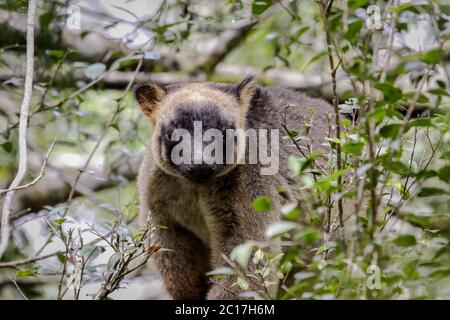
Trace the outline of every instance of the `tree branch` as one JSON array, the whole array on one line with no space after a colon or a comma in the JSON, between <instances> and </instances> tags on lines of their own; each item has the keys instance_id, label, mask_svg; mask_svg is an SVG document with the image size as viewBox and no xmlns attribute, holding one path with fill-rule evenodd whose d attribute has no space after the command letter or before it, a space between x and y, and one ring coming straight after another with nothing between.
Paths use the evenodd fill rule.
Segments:
<instances>
[{"instance_id":1,"label":"tree branch","mask_svg":"<svg viewBox=\"0 0 450 320\"><path fill-rule=\"evenodd\" d=\"M11 208L15 193L15 189L20 185L27 171L27 136L28 118L31 100L33 84L34 62L34 27L36 11L37 0L30 0L28 5L27 28L26 71L24 97L21 106L19 126L19 165L17 173L9 188L9 189L13 189L7 193L3 203L2 215L1 219L2 223L0 233L0 258L6 250L9 242L9 238L10 228L9 219L11 212Z\"/></svg>"},{"instance_id":2,"label":"tree branch","mask_svg":"<svg viewBox=\"0 0 450 320\"><path fill-rule=\"evenodd\" d=\"M56 139L54 139L45 157L39 173L37 177L32 181L24 185L18 186L14 188L4 189L0 189L0 194L7 192L15 191L25 189L30 187L37 183L45 174L45 168L46 168L49 156L54 146Z\"/></svg>"},{"instance_id":3,"label":"tree branch","mask_svg":"<svg viewBox=\"0 0 450 320\"><path fill-rule=\"evenodd\" d=\"M200 71L204 72L208 75L212 73L217 65L236 47L243 41L249 32L258 22L258 20L252 20L250 21L246 21L240 24L234 28L225 30L221 35L215 48L210 52L208 56L204 59L194 68L193 72L194 74Z\"/></svg>"},{"instance_id":4,"label":"tree branch","mask_svg":"<svg viewBox=\"0 0 450 320\"><path fill-rule=\"evenodd\" d=\"M15 269L19 266L31 263L49 258L55 256L56 252L53 253L40 256L34 256L29 258L13 261L4 262L0 262L0 269L3 268L8 268Z\"/></svg>"}]
</instances>

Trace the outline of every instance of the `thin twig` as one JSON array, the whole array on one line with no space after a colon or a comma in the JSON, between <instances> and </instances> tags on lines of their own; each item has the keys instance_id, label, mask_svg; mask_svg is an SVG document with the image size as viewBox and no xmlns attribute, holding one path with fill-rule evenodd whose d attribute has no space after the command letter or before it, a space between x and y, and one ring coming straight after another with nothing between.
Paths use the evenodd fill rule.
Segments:
<instances>
[{"instance_id":1,"label":"thin twig","mask_svg":"<svg viewBox=\"0 0 450 320\"><path fill-rule=\"evenodd\" d=\"M393 149L396 149L396 144L401 145L401 140L406 129L406 127L412 115L414 109L423 90L423 87L427 79L429 72L426 68L423 75L412 101L403 120L403 122L400 128L396 139L394 139L390 144L391 154L393 157ZM385 178L380 191L378 199L382 198L386 185L387 181L389 177L389 172L385 174ZM406 187L409 178L409 174L405 185L405 192L407 192ZM377 208L381 203L381 201L376 202ZM402 199L403 197L406 193L402 195ZM369 143L371 140L369 138ZM384 223L383 227L386 225Z\"/></svg>"},{"instance_id":2,"label":"thin twig","mask_svg":"<svg viewBox=\"0 0 450 320\"><path fill-rule=\"evenodd\" d=\"M28 258L19 260L4 262L0 262L0 269L3 268L10 268L15 269L19 266L35 262L49 258L54 256L58 253L57 252L53 252L55 253L52 253L40 256L38 255Z\"/></svg>"},{"instance_id":3,"label":"thin twig","mask_svg":"<svg viewBox=\"0 0 450 320\"><path fill-rule=\"evenodd\" d=\"M342 59L336 64L333 57L332 46L331 32L329 22L329 18L330 14L333 4L334 0L330 0L326 3L321 1L321 6L322 16L324 24L326 35L326 42L329 61L331 72L332 83L333 99L332 99L335 115L335 124L336 130L335 134L336 138L340 141L341 136L341 132L340 115L338 103L337 90L336 73ZM339 221L341 228L344 224L343 211L343 200L341 194L338 199L338 213ZM336 154L337 170L340 171L342 167L342 160L341 147L340 143L336 143ZM342 191L342 175L339 175L337 179L338 188L338 192L341 193Z\"/></svg>"},{"instance_id":4,"label":"thin twig","mask_svg":"<svg viewBox=\"0 0 450 320\"><path fill-rule=\"evenodd\" d=\"M213 284L216 285L222 289L223 289L228 292L235 296L236 298L241 299L242 297L236 292L230 289L223 285L219 282L211 278L209 281Z\"/></svg>"},{"instance_id":5,"label":"thin twig","mask_svg":"<svg viewBox=\"0 0 450 320\"><path fill-rule=\"evenodd\" d=\"M380 82L383 83L385 82L391 58L393 46L393 42L398 18L398 13L393 11L392 16L390 30L388 40L387 49L387 55L386 60L382 73L380 77ZM399 6L400 0L395 0L394 7L396 8Z\"/></svg>"},{"instance_id":6,"label":"thin twig","mask_svg":"<svg viewBox=\"0 0 450 320\"><path fill-rule=\"evenodd\" d=\"M24 299L24 300L28 300L28 299L18 285L16 281L16 280L11 277L8 276L8 277L11 281L13 284L17 289L21 295Z\"/></svg>"},{"instance_id":7,"label":"thin twig","mask_svg":"<svg viewBox=\"0 0 450 320\"><path fill-rule=\"evenodd\" d=\"M6 189L0 189L0 194L12 191L15 191L25 189L30 187L37 183L40 179L44 177L45 173L45 170L47 165L48 159L56 141L56 137L52 143L48 151L47 152L42 165L39 173L37 177L32 181L28 183L14 188Z\"/></svg>"}]
</instances>

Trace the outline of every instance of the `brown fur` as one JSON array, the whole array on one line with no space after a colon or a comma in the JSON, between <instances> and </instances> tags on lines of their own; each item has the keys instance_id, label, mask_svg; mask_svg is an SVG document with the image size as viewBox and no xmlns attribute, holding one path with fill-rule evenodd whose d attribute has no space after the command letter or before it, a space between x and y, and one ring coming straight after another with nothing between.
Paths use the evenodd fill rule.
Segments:
<instances>
[{"instance_id":1,"label":"brown fur","mask_svg":"<svg viewBox=\"0 0 450 320\"><path fill-rule=\"evenodd\" d=\"M153 129L152 143L145 154L138 178L138 189L140 196L140 216L143 223L149 219L154 239L160 246L174 250L158 253L155 260L170 295L175 299L233 299L237 296L223 287L239 292L238 288L232 286L236 279L231 276L225 277L218 283L210 284L205 277L205 272L227 265L221 254L229 255L233 248L249 240L264 241L266 227L279 219L278 208L286 201L285 196L277 192L279 187L287 187L291 178L287 165L287 156L296 152L294 147L283 139L280 148L280 172L272 176L261 176L260 165L233 165L222 174L205 183L199 184L192 183L180 175L168 165L159 141L160 127L174 116L179 102L188 102L192 104L213 103L219 107L223 115L233 120L237 128L275 128L280 129L280 137L284 134L280 125L280 114L288 103L298 105L287 109L290 129L301 131L300 124L310 121L312 113L315 113L312 131L314 148L318 148L327 134L327 113L332 113L332 107L326 102L308 97L283 88L265 88L256 86L253 81L246 80L238 86L204 83L193 83L169 86L164 96L155 98L154 93L163 93L152 84L138 88L136 95L141 107L150 118ZM267 195L273 198L273 210L268 213L256 213L252 208L252 201L259 195ZM261 290L261 283L251 280L250 290ZM275 247L269 249L275 252L279 249Z\"/></svg>"}]
</instances>

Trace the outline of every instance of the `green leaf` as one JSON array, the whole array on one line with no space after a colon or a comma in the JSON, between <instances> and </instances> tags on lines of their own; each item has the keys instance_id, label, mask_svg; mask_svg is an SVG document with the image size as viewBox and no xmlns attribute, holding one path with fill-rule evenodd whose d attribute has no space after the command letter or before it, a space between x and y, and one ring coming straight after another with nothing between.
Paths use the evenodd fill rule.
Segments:
<instances>
[{"instance_id":1,"label":"green leaf","mask_svg":"<svg viewBox=\"0 0 450 320\"><path fill-rule=\"evenodd\" d=\"M443 96L450 97L450 95L446 90L438 88L434 89L432 89L428 90L429 93L434 95L437 96Z\"/></svg>"},{"instance_id":2,"label":"green leaf","mask_svg":"<svg viewBox=\"0 0 450 320\"><path fill-rule=\"evenodd\" d=\"M270 210L272 206L272 201L270 197L266 196L258 196L253 202L252 206L254 210L261 213L266 212Z\"/></svg>"},{"instance_id":3,"label":"green leaf","mask_svg":"<svg viewBox=\"0 0 450 320\"><path fill-rule=\"evenodd\" d=\"M429 276L429 277L438 278L444 278L450 276L450 268L443 268L432 272Z\"/></svg>"},{"instance_id":4,"label":"green leaf","mask_svg":"<svg viewBox=\"0 0 450 320\"><path fill-rule=\"evenodd\" d=\"M331 180L327 178L325 178L316 182L315 185L318 190L324 192L328 192L330 190L331 186Z\"/></svg>"},{"instance_id":5,"label":"green leaf","mask_svg":"<svg viewBox=\"0 0 450 320\"><path fill-rule=\"evenodd\" d=\"M8 141L9 142L6 142L2 144L1 143L1 147L8 153L12 153L11 152L13 148L13 144L12 143Z\"/></svg>"},{"instance_id":6,"label":"green leaf","mask_svg":"<svg viewBox=\"0 0 450 320\"><path fill-rule=\"evenodd\" d=\"M359 19L353 22L348 25L348 29L346 33L345 32L344 37L352 43L354 43L358 40L360 32L361 29L363 25L363 20L361 19Z\"/></svg>"},{"instance_id":7,"label":"green leaf","mask_svg":"<svg viewBox=\"0 0 450 320\"><path fill-rule=\"evenodd\" d=\"M394 240L394 242L395 244L400 247L405 247L414 246L416 243L416 239L414 236L410 235L402 235L398 237Z\"/></svg>"},{"instance_id":8,"label":"green leaf","mask_svg":"<svg viewBox=\"0 0 450 320\"><path fill-rule=\"evenodd\" d=\"M442 189L434 187L425 187L421 189L422 190L418 193L418 197L422 197L435 196L444 195L448 194L448 192Z\"/></svg>"},{"instance_id":9,"label":"green leaf","mask_svg":"<svg viewBox=\"0 0 450 320\"><path fill-rule=\"evenodd\" d=\"M288 160L288 166L294 175L299 175L301 170L301 163L299 159L292 155L289 155Z\"/></svg>"},{"instance_id":10,"label":"green leaf","mask_svg":"<svg viewBox=\"0 0 450 320\"><path fill-rule=\"evenodd\" d=\"M432 122L430 118L420 118L411 121L407 124L406 129L408 130L412 127L428 127L432 126Z\"/></svg>"},{"instance_id":11,"label":"green leaf","mask_svg":"<svg viewBox=\"0 0 450 320\"><path fill-rule=\"evenodd\" d=\"M364 147L364 143L362 142L354 142L352 143L347 143L343 145L342 149L344 153L351 154L358 154L362 151Z\"/></svg>"},{"instance_id":12,"label":"green leaf","mask_svg":"<svg viewBox=\"0 0 450 320\"><path fill-rule=\"evenodd\" d=\"M145 233L143 232L145 231L141 231L137 232L137 233L133 235L133 240L135 240L135 241L142 238Z\"/></svg>"},{"instance_id":13,"label":"green leaf","mask_svg":"<svg viewBox=\"0 0 450 320\"><path fill-rule=\"evenodd\" d=\"M379 90L383 93L384 99L387 103L394 103L398 101L402 96L402 91L398 88L391 84L387 83L379 83L375 85L375 88Z\"/></svg>"},{"instance_id":14,"label":"green leaf","mask_svg":"<svg viewBox=\"0 0 450 320\"><path fill-rule=\"evenodd\" d=\"M408 175L410 173L410 169L409 168L406 164L401 161L395 160L389 157L386 157L382 159L382 163L385 169L386 169L404 176Z\"/></svg>"},{"instance_id":15,"label":"green leaf","mask_svg":"<svg viewBox=\"0 0 450 320\"><path fill-rule=\"evenodd\" d=\"M296 234L294 239L297 240L301 239L305 241L305 242L309 244L313 244L319 238L319 234L318 233L315 229L310 228L306 228L308 229L305 229Z\"/></svg>"},{"instance_id":16,"label":"green leaf","mask_svg":"<svg viewBox=\"0 0 450 320\"><path fill-rule=\"evenodd\" d=\"M66 259L65 254L61 252L58 252L57 255L58 260L62 263L64 263Z\"/></svg>"},{"instance_id":17,"label":"green leaf","mask_svg":"<svg viewBox=\"0 0 450 320\"><path fill-rule=\"evenodd\" d=\"M298 206L297 202L291 202L284 205L280 208L280 210L284 217L291 220L296 220L300 216L300 212L298 208L296 207Z\"/></svg>"},{"instance_id":18,"label":"green leaf","mask_svg":"<svg viewBox=\"0 0 450 320\"><path fill-rule=\"evenodd\" d=\"M46 12L45 12L39 16L39 20L40 26L42 30L41 32L49 32L49 26L52 21L55 17L55 15L53 11L48 11Z\"/></svg>"},{"instance_id":19,"label":"green leaf","mask_svg":"<svg viewBox=\"0 0 450 320\"><path fill-rule=\"evenodd\" d=\"M410 9L414 7L414 4L412 3L406 3L397 7L391 7L389 10L392 12L396 13L400 13L406 10Z\"/></svg>"},{"instance_id":20,"label":"green leaf","mask_svg":"<svg viewBox=\"0 0 450 320\"><path fill-rule=\"evenodd\" d=\"M311 167L316 159L322 155L320 152L313 152L309 154L307 158L300 162L301 164L300 172L304 172L306 169L311 168Z\"/></svg>"},{"instance_id":21,"label":"green leaf","mask_svg":"<svg viewBox=\"0 0 450 320\"><path fill-rule=\"evenodd\" d=\"M436 82L441 90L445 90L447 86L446 82L441 80L437 80Z\"/></svg>"},{"instance_id":22,"label":"green leaf","mask_svg":"<svg viewBox=\"0 0 450 320\"><path fill-rule=\"evenodd\" d=\"M91 244L87 244L83 246L84 247L80 250L80 254L87 259L88 258L92 260L99 256L99 255L105 251L105 248L97 246L95 246Z\"/></svg>"},{"instance_id":23,"label":"green leaf","mask_svg":"<svg viewBox=\"0 0 450 320\"><path fill-rule=\"evenodd\" d=\"M63 223L68 219L64 218L58 218L54 220L55 223L59 225L63 225L61 224Z\"/></svg>"},{"instance_id":24,"label":"green leaf","mask_svg":"<svg viewBox=\"0 0 450 320\"><path fill-rule=\"evenodd\" d=\"M367 0L348 0L347 2L348 8L353 10L356 9L364 7L367 5Z\"/></svg>"},{"instance_id":25,"label":"green leaf","mask_svg":"<svg viewBox=\"0 0 450 320\"><path fill-rule=\"evenodd\" d=\"M347 127L349 127L352 123L352 121L348 119L342 119L341 121L341 125Z\"/></svg>"},{"instance_id":26,"label":"green leaf","mask_svg":"<svg viewBox=\"0 0 450 320\"><path fill-rule=\"evenodd\" d=\"M33 277L37 276L33 270L25 269L24 269L19 271L16 274L16 278Z\"/></svg>"},{"instance_id":27,"label":"green leaf","mask_svg":"<svg viewBox=\"0 0 450 320\"><path fill-rule=\"evenodd\" d=\"M1 9L5 9L9 11L15 11L21 13L26 13L27 11L28 5L28 1L24 0L16 0L12 1L1 1L0 3L0 7Z\"/></svg>"},{"instance_id":28,"label":"green leaf","mask_svg":"<svg viewBox=\"0 0 450 320\"><path fill-rule=\"evenodd\" d=\"M339 28L342 28L343 21L342 17L343 17L342 11L338 11L331 15L330 20L330 29L331 31L335 31Z\"/></svg>"},{"instance_id":29,"label":"green leaf","mask_svg":"<svg viewBox=\"0 0 450 320\"><path fill-rule=\"evenodd\" d=\"M256 16L260 15L264 12L271 6L272 2L272 0L254 0L252 6L252 15Z\"/></svg>"},{"instance_id":30,"label":"green leaf","mask_svg":"<svg viewBox=\"0 0 450 320\"><path fill-rule=\"evenodd\" d=\"M107 270L110 271L114 271L114 270L116 263L120 261L122 257L122 253L120 252L116 252L112 255L111 255L107 263Z\"/></svg>"},{"instance_id":31,"label":"green leaf","mask_svg":"<svg viewBox=\"0 0 450 320\"><path fill-rule=\"evenodd\" d=\"M116 121L116 123L111 124L111 127L118 131L120 134L120 130L119 125Z\"/></svg>"},{"instance_id":32,"label":"green leaf","mask_svg":"<svg viewBox=\"0 0 450 320\"><path fill-rule=\"evenodd\" d=\"M420 171L415 174L417 175L415 175L418 180L424 180L429 179L434 177L438 177L439 175L437 171L432 169L430 170L420 170ZM447 182L446 180L445 182Z\"/></svg>"},{"instance_id":33,"label":"green leaf","mask_svg":"<svg viewBox=\"0 0 450 320\"><path fill-rule=\"evenodd\" d=\"M63 58L65 53L64 52L63 50L46 50L45 52L47 55L52 56L58 59L62 59Z\"/></svg>"},{"instance_id":34,"label":"green leaf","mask_svg":"<svg viewBox=\"0 0 450 320\"><path fill-rule=\"evenodd\" d=\"M439 179L447 183L450 181L450 165L447 165L439 169L438 173Z\"/></svg>"},{"instance_id":35,"label":"green leaf","mask_svg":"<svg viewBox=\"0 0 450 320\"><path fill-rule=\"evenodd\" d=\"M442 50L440 49L435 49L420 54L420 60L425 63L428 64L432 65L437 64L441 61L442 55Z\"/></svg>"},{"instance_id":36,"label":"green leaf","mask_svg":"<svg viewBox=\"0 0 450 320\"><path fill-rule=\"evenodd\" d=\"M327 55L327 50L322 50L317 54L312 57L308 62L303 69L304 72L312 63L313 63L319 60L326 55Z\"/></svg>"},{"instance_id":37,"label":"green leaf","mask_svg":"<svg viewBox=\"0 0 450 320\"><path fill-rule=\"evenodd\" d=\"M332 138L325 138L325 140L327 140L335 144L341 144L341 140L340 139L335 137L330 137Z\"/></svg>"},{"instance_id":38,"label":"green leaf","mask_svg":"<svg viewBox=\"0 0 450 320\"><path fill-rule=\"evenodd\" d=\"M388 124L380 129L380 135L384 138L396 138L399 132L401 125L402 124Z\"/></svg>"},{"instance_id":39,"label":"green leaf","mask_svg":"<svg viewBox=\"0 0 450 320\"><path fill-rule=\"evenodd\" d=\"M427 228L430 224L430 217L421 215L416 215L410 214L406 216L407 221L411 222L413 225L417 225L423 228Z\"/></svg>"},{"instance_id":40,"label":"green leaf","mask_svg":"<svg viewBox=\"0 0 450 320\"><path fill-rule=\"evenodd\" d=\"M293 130L289 130L288 135L293 138L298 136L299 134L299 132Z\"/></svg>"},{"instance_id":41,"label":"green leaf","mask_svg":"<svg viewBox=\"0 0 450 320\"><path fill-rule=\"evenodd\" d=\"M295 40L298 40L299 37L311 28L309 26L305 26L303 27L302 27L295 31L293 35L292 34L292 38Z\"/></svg>"}]
</instances>

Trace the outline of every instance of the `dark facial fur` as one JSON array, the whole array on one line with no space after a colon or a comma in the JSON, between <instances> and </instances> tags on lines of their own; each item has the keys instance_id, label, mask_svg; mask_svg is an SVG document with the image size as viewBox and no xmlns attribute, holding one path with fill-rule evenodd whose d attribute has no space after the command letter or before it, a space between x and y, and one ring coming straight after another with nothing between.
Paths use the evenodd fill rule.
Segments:
<instances>
[{"instance_id":1,"label":"dark facial fur","mask_svg":"<svg viewBox=\"0 0 450 320\"><path fill-rule=\"evenodd\" d=\"M181 103L176 109L174 117L168 124L164 124L161 128L160 141L161 148L165 150L166 154L166 159L170 160L173 149L181 140L173 141L172 136L175 129L185 129L193 138L194 134L194 121L201 121L202 125L202 132L211 129L216 129L222 132L224 138L226 136L226 129L235 129L235 125L231 119L227 119L220 111L218 107L212 103L204 105L190 105ZM191 164L177 164L170 162L173 168L181 173L185 177L193 182L200 183L208 181L218 175L225 167L226 154L224 152L222 162L210 164L204 163L195 164L193 154L191 156ZM227 150L224 139L223 146L223 150ZM193 149L193 140L191 142Z\"/></svg>"}]
</instances>

